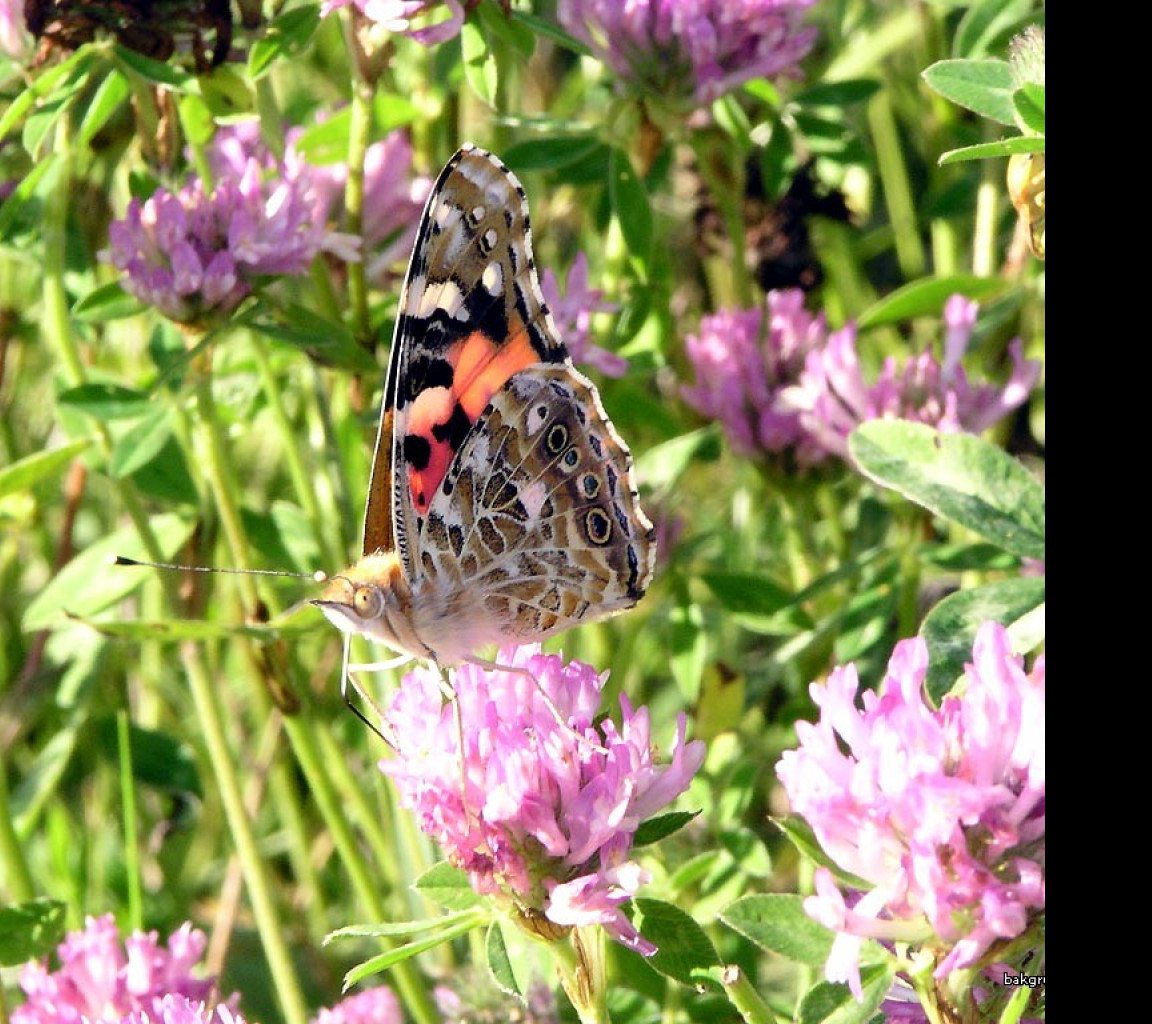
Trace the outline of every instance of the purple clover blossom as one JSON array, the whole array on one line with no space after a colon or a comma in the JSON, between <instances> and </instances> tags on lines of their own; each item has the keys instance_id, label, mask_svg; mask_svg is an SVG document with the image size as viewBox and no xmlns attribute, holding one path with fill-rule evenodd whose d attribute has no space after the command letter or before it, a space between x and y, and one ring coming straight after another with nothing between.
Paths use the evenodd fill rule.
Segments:
<instances>
[{"instance_id":1,"label":"purple clover blossom","mask_svg":"<svg viewBox=\"0 0 1152 1024\"><path fill-rule=\"evenodd\" d=\"M69 933L58 947L59 969L50 972L43 963L32 961L24 969L19 982L27 1000L11 1013L12 1024L118 1024L134 1014L133 1024L187 1024L244 1024L240 1019L215 1001L215 980L193 978L192 971L202 956L206 942L204 934L187 923L170 937L165 947L160 944L156 932L131 934L123 943L111 914L98 918L88 917L84 930Z\"/></svg>"},{"instance_id":2,"label":"purple clover blossom","mask_svg":"<svg viewBox=\"0 0 1152 1024\"><path fill-rule=\"evenodd\" d=\"M476 891L510 898L518 908L541 912L554 926L601 924L611 937L642 954L651 955L656 949L636 932L621 908L647 879L646 873L628 859L637 826L683 792L704 759L704 744L685 741L685 718L680 716L668 764L655 764L647 709L634 710L623 695L620 727L606 719L598 729L592 726L607 676L585 664L542 653L538 644L500 650L499 664L528 671L490 670L467 663L454 670L452 682L463 730L443 699L439 674L423 667L407 674L383 718L394 739L396 757L380 764L398 787L402 803L417 815L419 826L442 846L453 863L467 871ZM461 731L466 749L458 750ZM556 711L569 726L558 724Z\"/></svg>"},{"instance_id":3,"label":"purple clover blossom","mask_svg":"<svg viewBox=\"0 0 1152 1024\"><path fill-rule=\"evenodd\" d=\"M719 420L735 452L748 456L759 450L774 453L797 447L802 457L811 447L797 412L783 404L779 397L784 388L799 381L807 356L823 343L825 328L823 316L810 314L804 307L804 294L799 288L769 291L765 308L742 311L724 311L702 318L698 334L687 337L686 351L695 371L696 383L683 389L684 399L702 415Z\"/></svg>"},{"instance_id":4,"label":"purple clover blossom","mask_svg":"<svg viewBox=\"0 0 1152 1024\"><path fill-rule=\"evenodd\" d=\"M628 368L627 360L617 354L596 345L591 341L591 324L594 313L613 313L619 308L616 304L603 301L603 291L588 288L588 261L582 250L575 257L567 275L564 297L561 297L557 279L551 269L544 269L540 283L541 289L559 333L567 345L573 362L590 367L609 377L622 377Z\"/></svg>"},{"instance_id":5,"label":"purple clover blossom","mask_svg":"<svg viewBox=\"0 0 1152 1024\"><path fill-rule=\"evenodd\" d=\"M209 1005L203 1002L196 1002L180 995L167 995L160 1000L152 1013L141 1010L135 1010L121 1021L120 1024L245 1024L244 1018L224 1004Z\"/></svg>"},{"instance_id":6,"label":"purple clover blossom","mask_svg":"<svg viewBox=\"0 0 1152 1024\"><path fill-rule=\"evenodd\" d=\"M352 995L330 1008L322 1009L311 1024L403 1024L403 1016L397 999L392 990L385 986L379 986Z\"/></svg>"},{"instance_id":7,"label":"purple clover blossom","mask_svg":"<svg viewBox=\"0 0 1152 1024\"><path fill-rule=\"evenodd\" d=\"M143 203L133 198L123 218L109 226L109 247L98 255L124 273L123 288L177 322L196 325L231 312L250 291L257 278L267 275L298 275L306 272L315 256L323 250L349 262L359 259L357 238L331 231L316 217L311 170L293 153L278 163L259 147L251 129L223 130L209 152L209 160L221 183L209 194L200 180L194 179L176 194L161 188Z\"/></svg>"},{"instance_id":8,"label":"purple clover blossom","mask_svg":"<svg viewBox=\"0 0 1152 1024\"><path fill-rule=\"evenodd\" d=\"M33 47L31 38L26 30L24 12L25 0L0 0L0 52L6 54L14 60L23 63L31 57Z\"/></svg>"},{"instance_id":9,"label":"purple clover blossom","mask_svg":"<svg viewBox=\"0 0 1152 1024\"><path fill-rule=\"evenodd\" d=\"M809 461L829 455L848 459L847 437L859 423L878 418L899 418L929 424L944 432L981 432L1024 403L1039 379L1041 364L1023 359L1021 340L1016 339L1008 346L1013 368L1006 385L971 385L960 361L970 341L979 305L956 294L944 305L945 334L943 362L939 362L928 350L900 365L892 358L887 359L874 385L865 384L858 356L855 325L850 324L829 336L826 342L809 353L799 383L779 396L786 407L797 411L815 457Z\"/></svg>"},{"instance_id":10,"label":"purple clover blossom","mask_svg":"<svg viewBox=\"0 0 1152 1024\"><path fill-rule=\"evenodd\" d=\"M796 76L798 62L811 50L818 32L801 24L802 15L815 0L629 0L560 0L557 13L562 27L584 43L628 85L650 97L687 101L696 106L706 105L752 78Z\"/></svg>"},{"instance_id":11,"label":"purple clover blossom","mask_svg":"<svg viewBox=\"0 0 1152 1024\"><path fill-rule=\"evenodd\" d=\"M390 33L407 35L419 43L429 46L451 39L460 32L464 19L464 10L457 0L370 0L322 0L321 15L326 16L343 7L353 6L366 18ZM436 9L447 9L447 18L440 19Z\"/></svg>"},{"instance_id":12,"label":"purple clover blossom","mask_svg":"<svg viewBox=\"0 0 1152 1024\"><path fill-rule=\"evenodd\" d=\"M921 637L898 643L878 693L866 691L857 707L858 679L853 665L835 670L824 684L812 684L811 693L822 714L818 723L798 723L799 748L784 754L776 769L794 811L808 822L824 850L837 865L874 886L862 895L843 893L828 869L816 869L815 894L804 901L807 914L838 933L825 968L827 980L845 982L860 999L859 955L863 938L923 943L941 954L934 976L941 979L954 970L975 965L996 942L1020 936L1044 908L1045 757L1044 744L1044 655L1038 657L1030 674L1011 651L1006 629L990 621L978 630L962 694L946 697L936 712L922 699L928 652Z\"/></svg>"}]
</instances>

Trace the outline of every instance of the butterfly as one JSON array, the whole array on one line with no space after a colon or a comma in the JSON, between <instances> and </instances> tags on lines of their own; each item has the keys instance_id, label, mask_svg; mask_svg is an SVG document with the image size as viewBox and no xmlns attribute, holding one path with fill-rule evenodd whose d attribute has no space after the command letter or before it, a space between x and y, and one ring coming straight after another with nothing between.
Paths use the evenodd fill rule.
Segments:
<instances>
[{"instance_id":1,"label":"butterfly","mask_svg":"<svg viewBox=\"0 0 1152 1024\"><path fill-rule=\"evenodd\" d=\"M536 642L574 626L629 609L643 597L652 577L656 552L653 526L640 507L629 450L609 420L594 384L575 369L542 295L533 255L526 193L517 178L492 154L466 143L441 171L425 206L400 299L366 504L362 558L331 581L315 604L344 633L364 635L410 657L448 666L474 659L479 647Z\"/></svg>"}]
</instances>

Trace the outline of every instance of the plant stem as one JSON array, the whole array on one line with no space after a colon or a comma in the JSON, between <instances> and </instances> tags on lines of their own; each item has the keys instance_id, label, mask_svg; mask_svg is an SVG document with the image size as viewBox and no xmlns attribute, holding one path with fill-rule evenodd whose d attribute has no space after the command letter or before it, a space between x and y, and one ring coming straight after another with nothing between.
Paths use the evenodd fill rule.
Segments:
<instances>
[{"instance_id":1,"label":"plant stem","mask_svg":"<svg viewBox=\"0 0 1152 1024\"><path fill-rule=\"evenodd\" d=\"M367 284L365 270L367 255L363 248L364 179L366 154L371 131L373 87L358 76L353 75L345 193L345 218L346 230L361 239L361 260L347 265L349 297L352 309L352 329L357 341L368 351L373 351L374 341L367 295Z\"/></svg>"},{"instance_id":2,"label":"plant stem","mask_svg":"<svg viewBox=\"0 0 1152 1024\"><path fill-rule=\"evenodd\" d=\"M245 811L240 783L227 741L215 686L210 678L195 644L186 641L181 646L196 709L232 839L240 862L257 927L280 1005L287 1024L307 1024L308 1013L287 942L287 932L280 918L250 821Z\"/></svg>"},{"instance_id":3,"label":"plant stem","mask_svg":"<svg viewBox=\"0 0 1152 1024\"><path fill-rule=\"evenodd\" d=\"M743 971L737 965L726 965L721 972L721 982L729 999L740 1013L746 1024L777 1024L780 1020L760 996Z\"/></svg>"},{"instance_id":4,"label":"plant stem","mask_svg":"<svg viewBox=\"0 0 1152 1024\"><path fill-rule=\"evenodd\" d=\"M129 923L134 932L143 930L144 922L135 794L133 779L130 734L128 713L123 709L119 709L116 714L124 840L124 865L127 887Z\"/></svg>"},{"instance_id":5,"label":"plant stem","mask_svg":"<svg viewBox=\"0 0 1152 1024\"><path fill-rule=\"evenodd\" d=\"M868 103L867 112L869 124L874 140L880 177L893 230L897 258L903 275L907 280L913 280L925 274L926 261L918 230L916 209L902 153L902 149L889 92L881 91Z\"/></svg>"},{"instance_id":6,"label":"plant stem","mask_svg":"<svg viewBox=\"0 0 1152 1024\"><path fill-rule=\"evenodd\" d=\"M33 899L35 895L35 889L12 818L7 785L7 773L5 761L0 756L0 866L4 869L0 873L5 880L5 887L10 900L14 902L23 902Z\"/></svg>"}]
</instances>

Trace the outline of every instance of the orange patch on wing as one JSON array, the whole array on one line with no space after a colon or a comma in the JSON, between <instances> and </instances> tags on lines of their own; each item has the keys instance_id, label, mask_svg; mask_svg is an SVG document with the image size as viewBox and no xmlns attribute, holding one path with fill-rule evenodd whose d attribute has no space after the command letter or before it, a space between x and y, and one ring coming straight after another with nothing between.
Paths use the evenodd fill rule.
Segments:
<instances>
[{"instance_id":1,"label":"orange patch on wing","mask_svg":"<svg viewBox=\"0 0 1152 1024\"><path fill-rule=\"evenodd\" d=\"M518 319L510 321L510 335L507 340L499 343L477 330L459 342L449 359L453 362L455 373L453 388L457 400L470 421L475 422L495 393L516 373L539 361L539 356L531 344L527 331Z\"/></svg>"},{"instance_id":2,"label":"orange patch on wing","mask_svg":"<svg viewBox=\"0 0 1152 1024\"><path fill-rule=\"evenodd\" d=\"M422 437L429 444L429 458L425 467L409 467L409 487L412 500L419 513L426 513L434 494L445 474L455 453L446 440L438 440L433 433L433 428L448 423L454 409L455 399L451 389L443 387L424 390L414 400L406 427L406 434Z\"/></svg>"}]
</instances>

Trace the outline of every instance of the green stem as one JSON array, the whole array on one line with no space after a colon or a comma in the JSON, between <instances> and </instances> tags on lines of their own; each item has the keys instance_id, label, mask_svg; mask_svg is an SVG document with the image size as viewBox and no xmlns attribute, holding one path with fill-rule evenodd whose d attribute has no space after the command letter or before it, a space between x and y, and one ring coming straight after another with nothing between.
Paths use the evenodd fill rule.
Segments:
<instances>
[{"instance_id":1,"label":"green stem","mask_svg":"<svg viewBox=\"0 0 1152 1024\"><path fill-rule=\"evenodd\" d=\"M603 933L599 926L574 929L567 940L562 939L546 944L552 954L561 984L577 1012L581 1024L610 1024L605 998L606 994L602 969L603 953Z\"/></svg>"},{"instance_id":2,"label":"green stem","mask_svg":"<svg viewBox=\"0 0 1152 1024\"><path fill-rule=\"evenodd\" d=\"M921 513L919 508L911 511L903 525L903 534L900 556L900 579L897 609L897 636L902 637L914 636L919 626L919 602L921 578L921 563L917 553L918 545L918 534L921 523Z\"/></svg>"},{"instance_id":3,"label":"green stem","mask_svg":"<svg viewBox=\"0 0 1152 1024\"><path fill-rule=\"evenodd\" d=\"M996 222L1000 194L1004 187L1002 166L999 161L984 160L982 164L982 177L977 193L973 238L972 269L977 276L993 276L996 265Z\"/></svg>"},{"instance_id":4,"label":"green stem","mask_svg":"<svg viewBox=\"0 0 1152 1024\"><path fill-rule=\"evenodd\" d=\"M712 163L722 153L728 153L728 148L709 147L707 138L701 133L694 133L692 141L698 168L712 197L724 220L732 249L731 257L721 261L726 272L724 280L712 282L725 294L713 294L713 304L717 307L735 305L745 309L752 307L752 286L747 264L743 200L744 190L743 175L738 168L728 168L733 180L724 180Z\"/></svg>"},{"instance_id":5,"label":"green stem","mask_svg":"<svg viewBox=\"0 0 1152 1024\"><path fill-rule=\"evenodd\" d=\"M34 898L35 890L32 880L14 824L7 786L7 769L4 759L0 756L0 866L3 870L0 874L5 880L5 886L10 902L24 902Z\"/></svg>"},{"instance_id":6,"label":"green stem","mask_svg":"<svg viewBox=\"0 0 1152 1024\"><path fill-rule=\"evenodd\" d=\"M131 746L128 714L123 708L116 712L124 838L124 865L127 887L129 923L134 931L143 930L143 906L135 793L133 781Z\"/></svg>"},{"instance_id":7,"label":"green stem","mask_svg":"<svg viewBox=\"0 0 1152 1024\"><path fill-rule=\"evenodd\" d=\"M782 1019L777 1016L764 1001L749 980L745 972L735 965L726 965L721 972L721 982L730 1000L739 1012L746 1024L782 1024Z\"/></svg>"},{"instance_id":8,"label":"green stem","mask_svg":"<svg viewBox=\"0 0 1152 1024\"><path fill-rule=\"evenodd\" d=\"M926 261L918 230L916 208L902 153L902 148L889 93L882 90L869 103L867 109L868 119L876 150L878 168L893 231L897 258L904 278L912 280L925 275Z\"/></svg>"},{"instance_id":9,"label":"green stem","mask_svg":"<svg viewBox=\"0 0 1152 1024\"><path fill-rule=\"evenodd\" d=\"M373 87L358 77L354 77L353 84L347 163L347 177L345 191L345 229L361 239L361 260L347 265L349 297L352 309L353 332L358 342L368 351L372 351L374 343L368 301L365 268L367 257L363 242L364 183L365 163L372 123L372 107Z\"/></svg>"},{"instance_id":10,"label":"green stem","mask_svg":"<svg viewBox=\"0 0 1152 1024\"><path fill-rule=\"evenodd\" d=\"M228 825L241 867L256 923L279 1002L287 1024L307 1024L308 1012L287 941L287 932L279 916L263 861L244 805L241 786L227 741L216 689L195 643L184 643L181 648L199 720Z\"/></svg>"},{"instance_id":11,"label":"green stem","mask_svg":"<svg viewBox=\"0 0 1152 1024\"><path fill-rule=\"evenodd\" d=\"M378 882L369 874L343 806L323 766L320 747L309 724L300 717L285 718L285 727L292 744L294 753L308 782L310 791L320 810L358 898L373 921L387 920L386 909ZM422 979L410 961L402 961L392 967L392 975L407 1009L418 1024L437 1024L439 1016Z\"/></svg>"},{"instance_id":12,"label":"green stem","mask_svg":"<svg viewBox=\"0 0 1152 1024\"><path fill-rule=\"evenodd\" d=\"M283 393L271 365L267 343L258 334L252 333L251 343L264 393L274 422L281 436L282 449L295 494L308 521L313 524L325 559L329 565L338 565L346 557L338 545L333 531L321 528L326 519L321 514L311 474L305 466L295 431L288 418L283 399Z\"/></svg>"}]
</instances>

